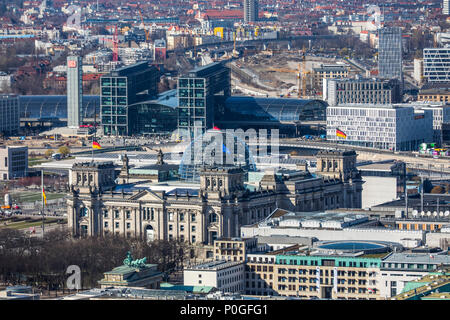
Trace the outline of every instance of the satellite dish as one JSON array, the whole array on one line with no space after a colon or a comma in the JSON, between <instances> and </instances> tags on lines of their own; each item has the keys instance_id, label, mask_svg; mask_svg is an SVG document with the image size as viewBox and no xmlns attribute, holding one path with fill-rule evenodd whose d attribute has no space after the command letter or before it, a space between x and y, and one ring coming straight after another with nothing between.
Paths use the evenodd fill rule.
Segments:
<instances>
[{"instance_id":1,"label":"satellite dish","mask_svg":"<svg viewBox=\"0 0 450 320\"><path fill-rule=\"evenodd\" d=\"M439 214L435 211L433 213L434 218L435 217Z\"/></svg>"},{"instance_id":2,"label":"satellite dish","mask_svg":"<svg viewBox=\"0 0 450 320\"><path fill-rule=\"evenodd\" d=\"M441 212L440 210L439 215L441 218L444 214L444 212L442 211Z\"/></svg>"},{"instance_id":3,"label":"satellite dish","mask_svg":"<svg viewBox=\"0 0 450 320\"><path fill-rule=\"evenodd\" d=\"M418 214L418 211L417 210L413 210L412 213L412 214L415 218Z\"/></svg>"},{"instance_id":4,"label":"satellite dish","mask_svg":"<svg viewBox=\"0 0 450 320\"><path fill-rule=\"evenodd\" d=\"M429 211L427 211L426 215L429 216L431 216L431 212Z\"/></svg>"},{"instance_id":5,"label":"satellite dish","mask_svg":"<svg viewBox=\"0 0 450 320\"><path fill-rule=\"evenodd\" d=\"M448 210L444 212L445 217L446 216L449 216L450 214L450 210L449 212Z\"/></svg>"},{"instance_id":6,"label":"satellite dish","mask_svg":"<svg viewBox=\"0 0 450 320\"><path fill-rule=\"evenodd\" d=\"M425 213L424 211L420 211L422 212L420 213L422 217L426 214Z\"/></svg>"}]
</instances>

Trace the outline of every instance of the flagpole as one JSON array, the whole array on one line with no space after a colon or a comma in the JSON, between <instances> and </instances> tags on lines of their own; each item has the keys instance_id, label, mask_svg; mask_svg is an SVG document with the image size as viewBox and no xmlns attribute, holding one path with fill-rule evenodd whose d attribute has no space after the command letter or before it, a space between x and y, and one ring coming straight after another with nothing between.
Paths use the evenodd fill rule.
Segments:
<instances>
[{"instance_id":1,"label":"flagpole","mask_svg":"<svg viewBox=\"0 0 450 320\"><path fill-rule=\"evenodd\" d=\"M41 180L42 198L42 235L44 238L44 218L45 210L44 193L44 173L42 169L41 171Z\"/></svg>"},{"instance_id":2,"label":"flagpole","mask_svg":"<svg viewBox=\"0 0 450 320\"><path fill-rule=\"evenodd\" d=\"M94 113L94 137L91 144L92 152L92 162L94 162L94 153L93 142L96 141L96 110Z\"/></svg>"}]
</instances>

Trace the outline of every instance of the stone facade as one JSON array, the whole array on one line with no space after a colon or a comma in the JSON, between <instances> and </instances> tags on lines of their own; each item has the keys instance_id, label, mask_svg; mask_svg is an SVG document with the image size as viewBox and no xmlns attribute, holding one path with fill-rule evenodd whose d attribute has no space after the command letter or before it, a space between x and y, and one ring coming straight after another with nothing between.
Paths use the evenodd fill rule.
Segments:
<instances>
[{"instance_id":1,"label":"stone facade","mask_svg":"<svg viewBox=\"0 0 450 320\"><path fill-rule=\"evenodd\" d=\"M277 208L299 211L314 211L346 207L353 208L360 208L362 183L354 166L357 154L337 153L322 153L317 161L333 156L339 165L332 170L321 169L324 176L299 171L290 176L265 174L258 188L252 190L244 184L245 171L237 167L205 167L200 173L200 185L188 185L198 189L180 188L176 187L168 193L163 190L135 189L131 191L116 190L113 163L87 163L74 165L71 171L71 196L68 201L68 226L73 236L91 236L111 234L155 240L180 240L195 244L200 243L212 245L215 239L239 237L241 226L254 224L266 218Z\"/></svg>"}]
</instances>

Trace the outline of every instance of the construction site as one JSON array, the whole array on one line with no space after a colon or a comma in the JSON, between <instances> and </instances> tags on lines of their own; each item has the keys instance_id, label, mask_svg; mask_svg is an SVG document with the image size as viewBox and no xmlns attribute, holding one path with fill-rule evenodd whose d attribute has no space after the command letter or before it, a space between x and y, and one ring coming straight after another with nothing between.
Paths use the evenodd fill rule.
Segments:
<instances>
[{"instance_id":1,"label":"construction site","mask_svg":"<svg viewBox=\"0 0 450 320\"><path fill-rule=\"evenodd\" d=\"M232 86L234 94L239 94L259 96L312 99L317 98L322 98L322 87L317 85L314 80L314 69L323 65L342 65L348 67L351 73L358 70L352 70L352 66L339 59L314 56L306 54L306 50L302 49L289 51L285 50L262 50L250 55L245 54L240 58L228 63L232 71Z\"/></svg>"}]
</instances>

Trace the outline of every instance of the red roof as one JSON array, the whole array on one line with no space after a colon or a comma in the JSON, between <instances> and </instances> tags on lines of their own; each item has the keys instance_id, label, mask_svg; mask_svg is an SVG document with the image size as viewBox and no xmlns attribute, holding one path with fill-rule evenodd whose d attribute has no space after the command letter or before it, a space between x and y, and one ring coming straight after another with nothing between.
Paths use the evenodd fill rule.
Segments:
<instances>
[{"instance_id":1,"label":"red roof","mask_svg":"<svg viewBox=\"0 0 450 320\"><path fill-rule=\"evenodd\" d=\"M241 10L218 10L210 9L201 12L201 17L203 17L208 16L209 18L216 19L222 18L223 19L242 19L243 17L243 11Z\"/></svg>"}]
</instances>

